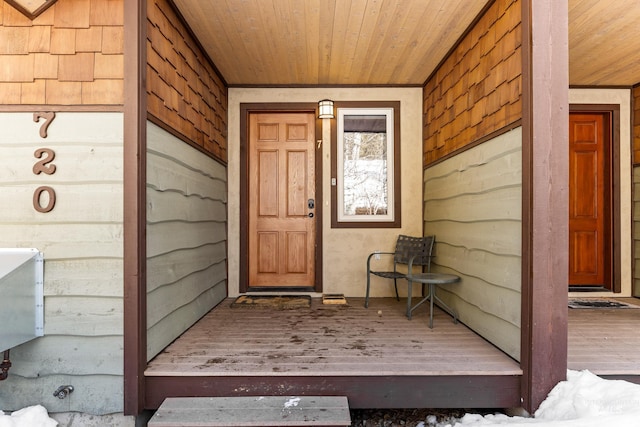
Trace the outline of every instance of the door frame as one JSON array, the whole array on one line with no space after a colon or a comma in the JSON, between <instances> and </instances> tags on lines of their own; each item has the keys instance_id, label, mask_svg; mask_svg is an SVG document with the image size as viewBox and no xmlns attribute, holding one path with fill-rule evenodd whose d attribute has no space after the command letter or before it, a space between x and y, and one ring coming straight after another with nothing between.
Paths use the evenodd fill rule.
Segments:
<instances>
[{"instance_id":1,"label":"door frame","mask_svg":"<svg viewBox=\"0 0 640 427\"><path fill-rule=\"evenodd\" d=\"M249 291L249 181L248 177L249 165L249 114L254 113L313 113L315 118L315 139L319 142L316 146L315 161L315 199L316 241L314 254L315 262L315 287L267 287L263 288L251 287L250 291L281 292L322 292L322 235L323 225L322 170L322 119L318 119L317 103L240 103L240 110L240 200L239 237L240 241L239 268L239 293L245 293Z\"/></svg>"},{"instance_id":2,"label":"door frame","mask_svg":"<svg viewBox=\"0 0 640 427\"><path fill-rule=\"evenodd\" d=\"M621 247L620 236L621 230L620 217L621 213L620 174L620 163L621 159L620 152L620 105L616 104L570 104L569 109L569 113L602 113L609 114L610 118L609 124L611 133L610 150L611 161L610 170L610 176L611 180L610 185L612 189L611 200L611 205L608 213L608 227L610 235L610 270L611 290L614 294L622 292L621 283L621 273L622 269L621 260ZM593 289L569 288L569 292L582 291L609 291L598 288Z\"/></svg>"}]
</instances>

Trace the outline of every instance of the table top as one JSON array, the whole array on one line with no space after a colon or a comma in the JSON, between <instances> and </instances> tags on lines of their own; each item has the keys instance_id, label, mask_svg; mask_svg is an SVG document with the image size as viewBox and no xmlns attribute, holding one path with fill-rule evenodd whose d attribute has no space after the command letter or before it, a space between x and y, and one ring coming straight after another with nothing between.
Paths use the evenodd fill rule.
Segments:
<instances>
[{"instance_id":1,"label":"table top","mask_svg":"<svg viewBox=\"0 0 640 427\"><path fill-rule=\"evenodd\" d=\"M416 273L406 277L416 282L420 282L438 284L445 284L458 282L461 278L459 276L451 274L431 273Z\"/></svg>"}]
</instances>

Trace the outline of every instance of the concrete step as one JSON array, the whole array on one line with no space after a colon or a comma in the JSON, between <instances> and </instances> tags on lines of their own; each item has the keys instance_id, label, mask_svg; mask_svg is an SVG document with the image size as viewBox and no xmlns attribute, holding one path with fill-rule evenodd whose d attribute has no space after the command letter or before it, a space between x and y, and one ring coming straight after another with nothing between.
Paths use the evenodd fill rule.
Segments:
<instances>
[{"instance_id":1,"label":"concrete step","mask_svg":"<svg viewBox=\"0 0 640 427\"><path fill-rule=\"evenodd\" d=\"M149 422L147 427L222 427L259 426L263 427L274 426L339 426L348 427L351 423L347 397L343 396L255 396L251 397L210 397L166 398Z\"/></svg>"}]
</instances>

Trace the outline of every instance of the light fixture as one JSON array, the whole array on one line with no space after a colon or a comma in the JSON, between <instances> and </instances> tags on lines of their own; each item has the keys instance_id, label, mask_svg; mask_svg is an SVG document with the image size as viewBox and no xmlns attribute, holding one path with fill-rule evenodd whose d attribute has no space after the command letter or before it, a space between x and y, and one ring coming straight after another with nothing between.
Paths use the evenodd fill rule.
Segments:
<instances>
[{"instance_id":1,"label":"light fixture","mask_svg":"<svg viewBox=\"0 0 640 427\"><path fill-rule=\"evenodd\" d=\"M319 101L318 106L318 118L323 119L327 118L329 119L333 119L334 117L333 101L327 99Z\"/></svg>"}]
</instances>

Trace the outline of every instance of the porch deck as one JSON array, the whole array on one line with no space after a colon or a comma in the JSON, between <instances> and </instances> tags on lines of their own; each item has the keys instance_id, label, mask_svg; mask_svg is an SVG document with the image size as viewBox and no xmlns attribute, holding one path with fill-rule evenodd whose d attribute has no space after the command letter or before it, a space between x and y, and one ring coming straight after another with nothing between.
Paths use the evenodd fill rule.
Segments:
<instances>
[{"instance_id":1,"label":"porch deck","mask_svg":"<svg viewBox=\"0 0 640 427\"><path fill-rule=\"evenodd\" d=\"M622 379L640 384L640 334L638 330L640 323L640 308L636 309L569 309L568 352L568 368L574 370L582 370L587 369L593 373L606 378L615 379ZM627 298L619 300L640 306L640 299Z\"/></svg>"},{"instance_id":2,"label":"porch deck","mask_svg":"<svg viewBox=\"0 0 640 427\"><path fill-rule=\"evenodd\" d=\"M325 305L314 299L310 309L273 311L255 308L230 308L232 299L225 300L150 362L146 371L146 407L156 409L166 396L333 395L347 395L352 408L417 407L519 407L520 365L460 323L453 324L451 317L438 309L434 312L434 329L429 329L427 307L416 311L411 322L405 316L405 300L398 302L391 298L373 299L369 309L363 308L363 298L348 298L349 306ZM598 375L640 383L640 334L636 331L640 320L640 309L597 310L593 309L569 309L568 368L576 370L587 369Z\"/></svg>"},{"instance_id":3,"label":"porch deck","mask_svg":"<svg viewBox=\"0 0 640 427\"><path fill-rule=\"evenodd\" d=\"M348 305L323 305L320 299L313 299L311 309L279 310L252 308L231 308L231 299L224 301L149 363L145 372L146 382L147 408L156 408L166 396L197 396L290 395L347 395L351 407L371 408L394 407L499 407L518 406L522 371L516 362L461 324L454 324L450 316L436 308L433 330L428 328L428 308L417 310L410 322L405 316L406 303L389 298L373 299L369 309L364 309L364 298L348 298Z\"/></svg>"}]
</instances>

